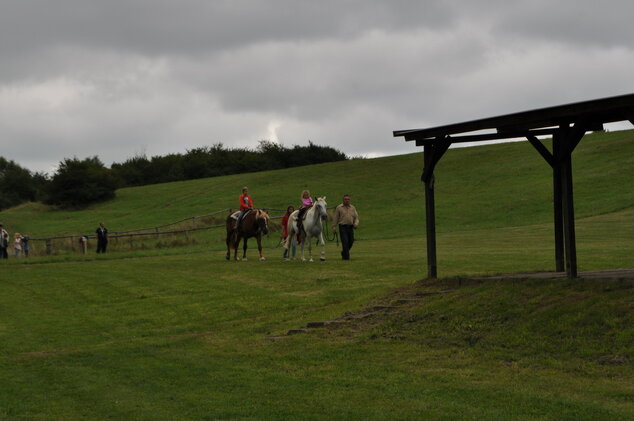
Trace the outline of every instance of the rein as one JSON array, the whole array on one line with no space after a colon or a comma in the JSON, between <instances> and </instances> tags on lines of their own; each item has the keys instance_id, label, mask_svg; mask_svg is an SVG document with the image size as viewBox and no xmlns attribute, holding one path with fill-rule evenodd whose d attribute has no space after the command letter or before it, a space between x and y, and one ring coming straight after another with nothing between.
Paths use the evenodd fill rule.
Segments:
<instances>
[{"instance_id":1,"label":"rein","mask_svg":"<svg viewBox=\"0 0 634 421\"><path fill-rule=\"evenodd\" d=\"M315 224L321 217L319 212L317 208L317 203L315 203L309 210L309 211L312 210L314 214L313 219L313 223Z\"/></svg>"},{"instance_id":2,"label":"rein","mask_svg":"<svg viewBox=\"0 0 634 421\"><path fill-rule=\"evenodd\" d=\"M330 230L325 230L325 233L326 241L331 242L336 240L337 246L339 245L339 240L338 233L335 231L333 234L332 232L332 237L329 237L329 234Z\"/></svg>"},{"instance_id":3,"label":"rein","mask_svg":"<svg viewBox=\"0 0 634 421\"><path fill-rule=\"evenodd\" d=\"M329 233L330 231L327 226L327 223L325 228L323 225L323 221L321 221L321 215L316 208L317 208L317 202L316 202L311 209L314 209L315 215L314 219L314 223L318 223L322 224L322 232L324 235L326 241L331 242L336 240L337 246L339 246L339 237L337 232L332 233L332 237L329 237Z\"/></svg>"}]
</instances>

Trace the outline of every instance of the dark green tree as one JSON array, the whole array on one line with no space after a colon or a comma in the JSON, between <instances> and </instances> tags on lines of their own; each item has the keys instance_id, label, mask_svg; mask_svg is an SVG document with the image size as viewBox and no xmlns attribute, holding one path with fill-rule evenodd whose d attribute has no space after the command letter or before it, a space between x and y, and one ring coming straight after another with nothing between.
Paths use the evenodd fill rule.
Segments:
<instances>
[{"instance_id":1,"label":"dark green tree","mask_svg":"<svg viewBox=\"0 0 634 421\"><path fill-rule=\"evenodd\" d=\"M153 183L153 181L149 180L148 173L148 169L150 166L150 162L145 155L138 155L129 159L122 163L113 163L111 169L116 177L118 178L121 186L139 186Z\"/></svg>"},{"instance_id":2,"label":"dark green tree","mask_svg":"<svg viewBox=\"0 0 634 421\"><path fill-rule=\"evenodd\" d=\"M47 181L45 177L41 174L33 174L28 170L20 166L13 161L9 161L0 156L0 210L15 206L25 202L38 200Z\"/></svg>"},{"instance_id":3,"label":"dark green tree","mask_svg":"<svg viewBox=\"0 0 634 421\"><path fill-rule=\"evenodd\" d=\"M117 179L110 169L106 168L96 155L82 160L75 158L65 160L61 162L49 185L46 203L55 205L65 208L82 208L94 203L109 200L115 198L115 191L118 186Z\"/></svg>"},{"instance_id":4,"label":"dark green tree","mask_svg":"<svg viewBox=\"0 0 634 421\"><path fill-rule=\"evenodd\" d=\"M116 163L112 164L112 170L120 181L122 186L132 186L211 177L234 174L294 167L298 166L344 160L348 159L345 154L333 148L325 146L319 146L309 142L308 146L296 146L289 148L273 141L261 140L255 151L247 148L226 149L221 142L210 146L199 147L189 150L184 154L175 153L164 156L155 156L148 160L145 156L138 156L130 159L120 164Z\"/></svg>"}]
</instances>

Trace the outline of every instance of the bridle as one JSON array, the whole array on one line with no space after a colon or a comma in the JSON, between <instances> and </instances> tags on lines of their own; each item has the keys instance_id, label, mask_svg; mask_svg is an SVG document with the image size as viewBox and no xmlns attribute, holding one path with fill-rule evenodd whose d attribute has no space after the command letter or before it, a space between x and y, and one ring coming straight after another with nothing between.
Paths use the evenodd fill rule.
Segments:
<instances>
[{"instance_id":1,"label":"bridle","mask_svg":"<svg viewBox=\"0 0 634 421\"><path fill-rule=\"evenodd\" d=\"M262 232L266 235L267 233L268 235L268 215L264 212L260 210L259 209L255 215L258 226L258 230Z\"/></svg>"},{"instance_id":2,"label":"bridle","mask_svg":"<svg viewBox=\"0 0 634 421\"><path fill-rule=\"evenodd\" d=\"M315 215L316 213L315 219L327 219L328 216L326 210L326 206L323 200L319 200L315 202L314 206L315 210Z\"/></svg>"}]
</instances>

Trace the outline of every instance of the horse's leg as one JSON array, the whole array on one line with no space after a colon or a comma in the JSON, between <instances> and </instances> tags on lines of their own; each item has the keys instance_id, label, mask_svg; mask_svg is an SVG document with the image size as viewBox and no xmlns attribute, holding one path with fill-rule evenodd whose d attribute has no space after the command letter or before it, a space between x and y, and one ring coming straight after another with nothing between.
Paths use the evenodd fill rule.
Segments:
<instances>
[{"instance_id":1,"label":"horse's leg","mask_svg":"<svg viewBox=\"0 0 634 421\"><path fill-rule=\"evenodd\" d=\"M246 255L247 249L247 238L246 235L243 239L243 255L242 260L246 261L247 259Z\"/></svg>"},{"instance_id":2,"label":"horse's leg","mask_svg":"<svg viewBox=\"0 0 634 421\"><path fill-rule=\"evenodd\" d=\"M297 228L297 224L295 220L291 225L291 229L289 232L289 238L292 238L291 247L293 243L297 246L297 233L298 235ZM303 239L300 246L301 261L305 261L304 254L304 245L305 243Z\"/></svg>"},{"instance_id":3,"label":"horse's leg","mask_svg":"<svg viewBox=\"0 0 634 421\"><path fill-rule=\"evenodd\" d=\"M256 237L257 244L260 257L259 261L264 261L265 259L262 253L261 234L258 234Z\"/></svg>"},{"instance_id":4,"label":"horse's leg","mask_svg":"<svg viewBox=\"0 0 634 421\"><path fill-rule=\"evenodd\" d=\"M294 232L289 231L289 235L287 240L288 242L288 251L289 251L288 255L290 260L295 260L296 256L291 252L294 248L296 252L297 244L296 239L294 236Z\"/></svg>"},{"instance_id":5,"label":"horse's leg","mask_svg":"<svg viewBox=\"0 0 634 421\"><path fill-rule=\"evenodd\" d=\"M312 262L313 262L312 251L312 237L311 235L307 233L305 239L308 244L309 261Z\"/></svg>"},{"instance_id":6,"label":"horse's leg","mask_svg":"<svg viewBox=\"0 0 634 421\"><path fill-rule=\"evenodd\" d=\"M321 247L321 254L320 261L324 261L326 260L325 255L325 244L323 236L323 232L322 231L319 235L319 239Z\"/></svg>"},{"instance_id":7,"label":"horse's leg","mask_svg":"<svg viewBox=\"0 0 634 421\"><path fill-rule=\"evenodd\" d=\"M229 260L230 260L230 245L231 235L232 235L229 231L227 234L226 242L227 248L226 259Z\"/></svg>"},{"instance_id":8,"label":"horse's leg","mask_svg":"<svg viewBox=\"0 0 634 421\"><path fill-rule=\"evenodd\" d=\"M289 258L290 260L294 260L296 259L296 255L297 245L295 241L291 241L289 249Z\"/></svg>"},{"instance_id":9,"label":"horse's leg","mask_svg":"<svg viewBox=\"0 0 634 421\"><path fill-rule=\"evenodd\" d=\"M300 243L301 245L302 258L302 262L304 262L306 261L306 257L304 257L304 245L306 245L306 238L302 238L301 240L302 242ZM299 234L299 233L300 232L296 233Z\"/></svg>"},{"instance_id":10,"label":"horse's leg","mask_svg":"<svg viewBox=\"0 0 634 421\"><path fill-rule=\"evenodd\" d=\"M240 237L236 232L234 239L233 245L234 253L234 260L237 261L238 259L238 249L240 241Z\"/></svg>"},{"instance_id":11,"label":"horse's leg","mask_svg":"<svg viewBox=\"0 0 634 421\"><path fill-rule=\"evenodd\" d=\"M306 243L306 239L304 237L301 242L301 259L302 261L306 261L304 254L304 247Z\"/></svg>"}]
</instances>

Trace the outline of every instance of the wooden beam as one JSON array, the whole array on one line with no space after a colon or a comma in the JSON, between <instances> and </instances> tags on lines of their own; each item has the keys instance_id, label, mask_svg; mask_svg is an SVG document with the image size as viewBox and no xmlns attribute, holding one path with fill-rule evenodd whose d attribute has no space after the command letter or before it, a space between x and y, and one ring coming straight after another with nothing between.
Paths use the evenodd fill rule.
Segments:
<instances>
[{"instance_id":1,"label":"wooden beam","mask_svg":"<svg viewBox=\"0 0 634 421\"><path fill-rule=\"evenodd\" d=\"M554 167L554 159L552 153L542 144L538 138L533 135L527 135L527 139L540 154L546 161L551 167Z\"/></svg>"},{"instance_id":2,"label":"wooden beam","mask_svg":"<svg viewBox=\"0 0 634 421\"><path fill-rule=\"evenodd\" d=\"M437 164L444 154L449 148L451 144L451 141L448 141L447 138L440 138L436 142L428 143L424 150L426 155L425 156L425 164L423 172L421 176L421 181L425 182L433 176L433 172ZM427 152L429 149L429 156L427 156Z\"/></svg>"},{"instance_id":3,"label":"wooden beam","mask_svg":"<svg viewBox=\"0 0 634 421\"><path fill-rule=\"evenodd\" d=\"M631 111L634 106L634 94L618 96L568 104L522 112L464 122L422 129L415 129L399 130L392 132L395 137L405 136L408 141L427 139L440 136L451 135L489 129L514 132L540 128L573 124L579 121L584 121L588 123L606 123L627 120L631 115Z\"/></svg>"},{"instance_id":4,"label":"wooden beam","mask_svg":"<svg viewBox=\"0 0 634 421\"><path fill-rule=\"evenodd\" d=\"M533 130L513 133L491 133L476 135L452 136L445 137L452 143L460 143L475 142L506 139L519 138L524 138L530 135L537 136L543 136L552 135L558 128L551 128L547 129ZM427 143L436 139L437 138L431 139L422 139L416 140L416 146L423 146Z\"/></svg>"}]
</instances>

